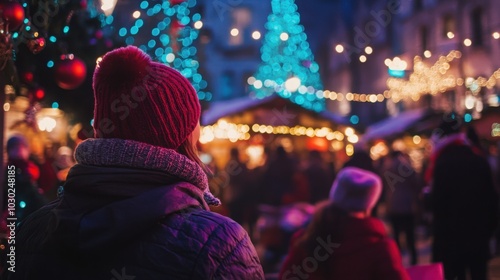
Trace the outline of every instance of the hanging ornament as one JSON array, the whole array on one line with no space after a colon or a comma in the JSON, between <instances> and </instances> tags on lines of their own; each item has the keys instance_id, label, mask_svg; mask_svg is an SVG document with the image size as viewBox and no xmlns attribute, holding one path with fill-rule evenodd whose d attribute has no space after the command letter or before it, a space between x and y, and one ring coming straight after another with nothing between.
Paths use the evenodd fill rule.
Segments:
<instances>
[{"instance_id":1,"label":"hanging ornament","mask_svg":"<svg viewBox=\"0 0 500 280\"><path fill-rule=\"evenodd\" d=\"M46 44L45 40L42 36L38 38L31 39L27 42L27 46L29 49L33 54L37 54L43 50L45 48Z\"/></svg>"},{"instance_id":2,"label":"hanging ornament","mask_svg":"<svg viewBox=\"0 0 500 280\"><path fill-rule=\"evenodd\" d=\"M68 55L64 55L61 57L61 61L58 62L55 67L55 78L56 82L60 88L70 90L74 89L81 85L84 81L86 77L86 65L81 59L74 57L73 53Z\"/></svg>"},{"instance_id":3,"label":"hanging ornament","mask_svg":"<svg viewBox=\"0 0 500 280\"><path fill-rule=\"evenodd\" d=\"M11 34L8 31L3 20L1 18L0 21L0 70L4 70L5 67L12 56L12 52L13 46Z\"/></svg>"},{"instance_id":4,"label":"hanging ornament","mask_svg":"<svg viewBox=\"0 0 500 280\"><path fill-rule=\"evenodd\" d=\"M172 6L177 5L185 1L183 0L170 0L170 2Z\"/></svg>"},{"instance_id":5,"label":"hanging ornament","mask_svg":"<svg viewBox=\"0 0 500 280\"><path fill-rule=\"evenodd\" d=\"M36 101L32 101L31 100L30 105L25 111L25 117L24 122L35 131L38 131L38 127L36 117L37 112L41 109L41 105L37 102Z\"/></svg>"},{"instance_id":6,"label":"hanging ornament","mask_svg":"<svg viewBox=\"0 0 500 280\"><path fill-rule=\"evenodd\" d=\"M88 8L88 4L87 0L81 0L79 4L80 4L81 9L86 10Z\"/></svg>"},{"instance_id":7,"label":"hanging ornament","mask_svg":"<svg viewBox=\"0 0 500 280\"><path fill-rule=\"evenodd\" d=\"M45 91L41 88L39 88L35 90L34 95L34 99L38 101L42 100L45 96Z\"/></svg>"},{"instance_id":8,"label":"hanging ornament","mask_svg":"<svg viewBox=\"0 0 500 280\"><path fill-rule=\"evenodd\" d=\"M26 72L22 73L21 77L23 82L24 82L29 84L33 82L33 80L34 76L32 72Z\"/></svg>"},{"instance_id":9,"label":"hanging ornament","mask_svg":"<svg viewBox=\"0 0 500 280\"><path fill-rule=\"evenodd\" d=\"M173 19L171 25L169 33L170 33L171 41L172 42L171 44L172 48L175 53L179 52L180 48L178 41L179 34L180 30L184 27L178 19Z\"/></svg>"},{"instance_id":10,"label":"hanging ornament","mask_svg":"<svg viewBox=\"0 0 500 280\"><path fill-rule=\"evenodd\" d=\"M5 23L6 28L10 31L15 30L21 26L25 17L25 13L22 5L16 2L8 2L4 1L0 3L0 13L2 18Z\"/></svg>"}]
</instances>

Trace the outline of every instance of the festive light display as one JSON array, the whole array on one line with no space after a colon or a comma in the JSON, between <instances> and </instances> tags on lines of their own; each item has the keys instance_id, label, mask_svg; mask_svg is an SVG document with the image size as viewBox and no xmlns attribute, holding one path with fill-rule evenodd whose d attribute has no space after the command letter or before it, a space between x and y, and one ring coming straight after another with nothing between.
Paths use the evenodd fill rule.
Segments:
<instances>
[{"instance_id":1,"label":"festive light display","mask_svg":"<svg viewBox=\"0 0 500 280\"><path fill-rule=\"evenodd\" d=\"M419 100L422 95L429 94L435 95L452 89L458 86L466 85L468 89L475 93L479 92L481 88L492 89L500 78L500 69L497 69L489 78L481 77L468 81L469 79L458 78L448 73L451 61L461 58L461 52L454 50L449 53L445 56L441 56L432 66L427 66L424 62L421 57L417 56L414 59L413 73L410 75L408 80L403 79L400 74L398 78L390 77L387 81L388 89L381 93L355 93L349 92L345 93L327 90L317 90L313 88L307 90L316 93L316 98L325 98L331 100L359 102L368 102L372 103L381 102L391 98L393 102L398 102L404 99L411 99L415 101ZM404 71L406 66L401 59L395 57L396 65L393 60L387 59L385 62L386 66L390 66L396 71ZM249 85L253 80L248 81Z\"/></svg>"},{"instance_id":2,"label":"festive light display","mask_svg":"<svg viewBox=\"0 0 500 280\"><path fill-rule=\"evenodd\" d=\"M360 140L353 128L349 127L345 128L345 131L343 132L326 127L316 128L297 125L292 127L288 126L275 126L260 124L254 124L250 125L246 124L240 124L230 123L224 120L219 120L216 124L202 127L201 131L200 142L203 144L211 142L217 139L227 139L232 142L236 142L240 140L250 140L250 133L263 134L301 136L325 138L330 141L342 141L346 140L351 143L356 143Z\"/></svg>"},{"instance_id":3,"label":"festive light display","mask_svg":"<svg viewBox=\"0 0 500 280\"><path fill-rule=\"evenodd\" d=\"M284 98L288 98L293 102L308 109L316 111L321 111L325 109L325 105L322 94L316 94L323 86L319 74L319 66L315 61L307 40L303 27L300 23L300 16L295 5L293 0L271 0L272 13L268 18L266 25L267 32L264 38L264 43L261 49L261 56L262 62L255 75L249 82L251 86L251 94L258 98L263 98L276 93Z\"/></svg>"},{"instance_id":4,"label":"festive light display","mask_svg":"<svg viewBox=\"0 0 500 280\"><path fill-rule=\"evenodd\" d=\"M130 26L114 27L118 31L118 35L124 38L126 44L139 46L143 50L149 54L156 60L169 65L180 71L184 76L190 80L198 94L199 99L208 101L212 99L212 93L205 91L207 83L198 71L199 67L199 63L196 59L197 49L193 44L198 37L199 30L203 25L201 21L201 15L198 13L191 13L190 9L196 5L196 0L174 1L162 1L162 3L156 3L159 1L146 1L137 2L139 6L137 10L132 13L134 20Z\"/></svg>"},{"instance_id":5,"label":"festive light display","mask_svg":"<svg viewBox=\"0 0 500 280\"><path fill-rule=\"evenodd\" d=\"M437 95L437 93L444 92L456 86L457 84L457 79L452 75L447 73L450 68L450 62L461 57L461 53L458 51L452 51L446 56L441 56L433 66L429 67L423 62L421 57L417 56L415 57L413 71L408 80L393 78L388 78L387 83L392 99L396 102L404 98L410 98L416 102L422 95L427 94Z\"/></svg>"}]
</instances>

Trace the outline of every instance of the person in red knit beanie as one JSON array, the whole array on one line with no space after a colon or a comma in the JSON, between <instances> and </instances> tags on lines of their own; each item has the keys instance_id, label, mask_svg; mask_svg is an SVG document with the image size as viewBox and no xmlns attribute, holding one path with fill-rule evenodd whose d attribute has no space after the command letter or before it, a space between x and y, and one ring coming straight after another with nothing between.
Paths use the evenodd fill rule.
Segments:
<instances>
[{"instance_id":1,"label":"person in red knit beanie","mask_svg":"<svg viewBox=\"0 0 500 280\"><path fill-rule=\"evenodd\" d=\"M262 268L253 245L247 233L240 225L228 218L210 211L209 205L217 206L221 203L209 190L207 176L197 153L196 144L200 135L199 121L201 110L196 92L188 80L177 71L163 64L155 62L140 49L130 46L108 52L96 67L93 80L95 102L94 117L94 137L81 142L75 150L76 165L71 168L59 199L31 215L18 229L16 251L16 273L11 273L7 279L200 279L264 279Z\"/></svg>"}]
</instances>

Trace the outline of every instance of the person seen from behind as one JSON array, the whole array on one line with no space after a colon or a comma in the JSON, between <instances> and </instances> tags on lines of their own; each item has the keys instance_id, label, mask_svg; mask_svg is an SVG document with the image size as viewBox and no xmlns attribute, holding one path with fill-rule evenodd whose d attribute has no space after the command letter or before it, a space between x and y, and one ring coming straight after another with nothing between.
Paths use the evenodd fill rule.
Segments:
<instances>
[{"instance_id":1,"label":"person seen from behind","mask_svg":"<svg viewBox=\"0 0 500 280\"><path fill-rule=\"evenodd\" d=\"M382 223L379 219L370 216L372 210L382 191L382 183L380 177L373 173L356 167L346 167L340 171L331 189L328 200L317 209L310 224L304 229L296 233L292 240L290 250L279 273L279 279L307 279L312 280L325 279L359 280L410 280L403 266L399 251L394 241L390 239Z\"/></svg>"},{"instance_id":2,"label":"person seen from behind","mask_svg":"<svg viewBox=\"0 0 500 280\"><path fill-rule=\"evenodd\" d=\"M3 184L4 197L3 206L4 215L10 212L15 213L16 223L21 222L32 213L44 206L46 202L42 194L44 192L38 186L38 182L40 175L40 169L34 162L30 160L30 149L27 139L21 135L14 135L7 140L7 152L8 160L4 174L5 181ZM8 206L12 199L15 205L12 207ZM8 209L9 208L13 209L13 212ZM7 216L6 217L14 218L15 217Z\"/></svg>"},{"instance_id":3,"label":"person seen from behind","mask_svg":"<svg viewBox=\"0 0 500 280\"><path fill-rule=\"evenodd\" d=\"M16 272L8 275L11 280L28 279L146 279L264 279L262 268L253 245L242 227L230 219L210 211L209 206L217 206L221 202L210 193L203 165L197 155L196 144L200 135L199 121L201 109L197 94L188 80L175 70L163 64L154 62L142 51L136 47L129 46L108 52L97 66L93 78L95 103L94 114L94 136L78 145L75 152L76 165L69 171L62 195L59 199L34 213L18 228L16 244Z\"/></svg>"},{"instance_id":4,"label":"person seen from behind","mask_svg":"<svg viewBox=\"0 0 500 280\"><path fill-rule=\"evenodd\" d=\"M487 280L487 266L490 255L489 243L497 224L498 197L494 188L491 171L488 162L478 149L473 146L461 130L461 123L458 115L451 113L445 117L438 129L434 133L434 146L426 176L431 186L431 205L433 217L433 262L443 262L445 278L450 279L465 280L468 273L472 280Z\"/></svg>"}]
</instances>

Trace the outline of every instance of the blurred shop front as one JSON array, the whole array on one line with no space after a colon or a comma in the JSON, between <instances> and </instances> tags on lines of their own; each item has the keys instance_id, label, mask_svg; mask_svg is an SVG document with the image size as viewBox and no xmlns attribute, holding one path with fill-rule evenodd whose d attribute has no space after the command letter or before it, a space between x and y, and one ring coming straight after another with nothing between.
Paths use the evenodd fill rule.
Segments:
<instances>
[{"instance_id":1,"label":"blurred shop front","mask_svg":"<svg viewBox=\"0 0 500 280\"><path fill-rule=\"evenodd\" d=\"M231 149L236 148L240 151L243 161L247 163L248 168L252 169L264 164L267 152L279 146L284 147L286 151L300 158L306 157L308 151L317 150L328 156L327 160L340 164L353 154L354 146L360 138L354 128L350 127L348 120L329 112L320 113L308 110L278 96L271 96L263 99L253 99L248 97L227 101L212 103L209 109L204 112L202 118L202 128L200 140L204 151L209 151L210 155L204 154L205 163L211 161L219 168L223 168L229 159Z\"/></svg>"}]
</instances>

